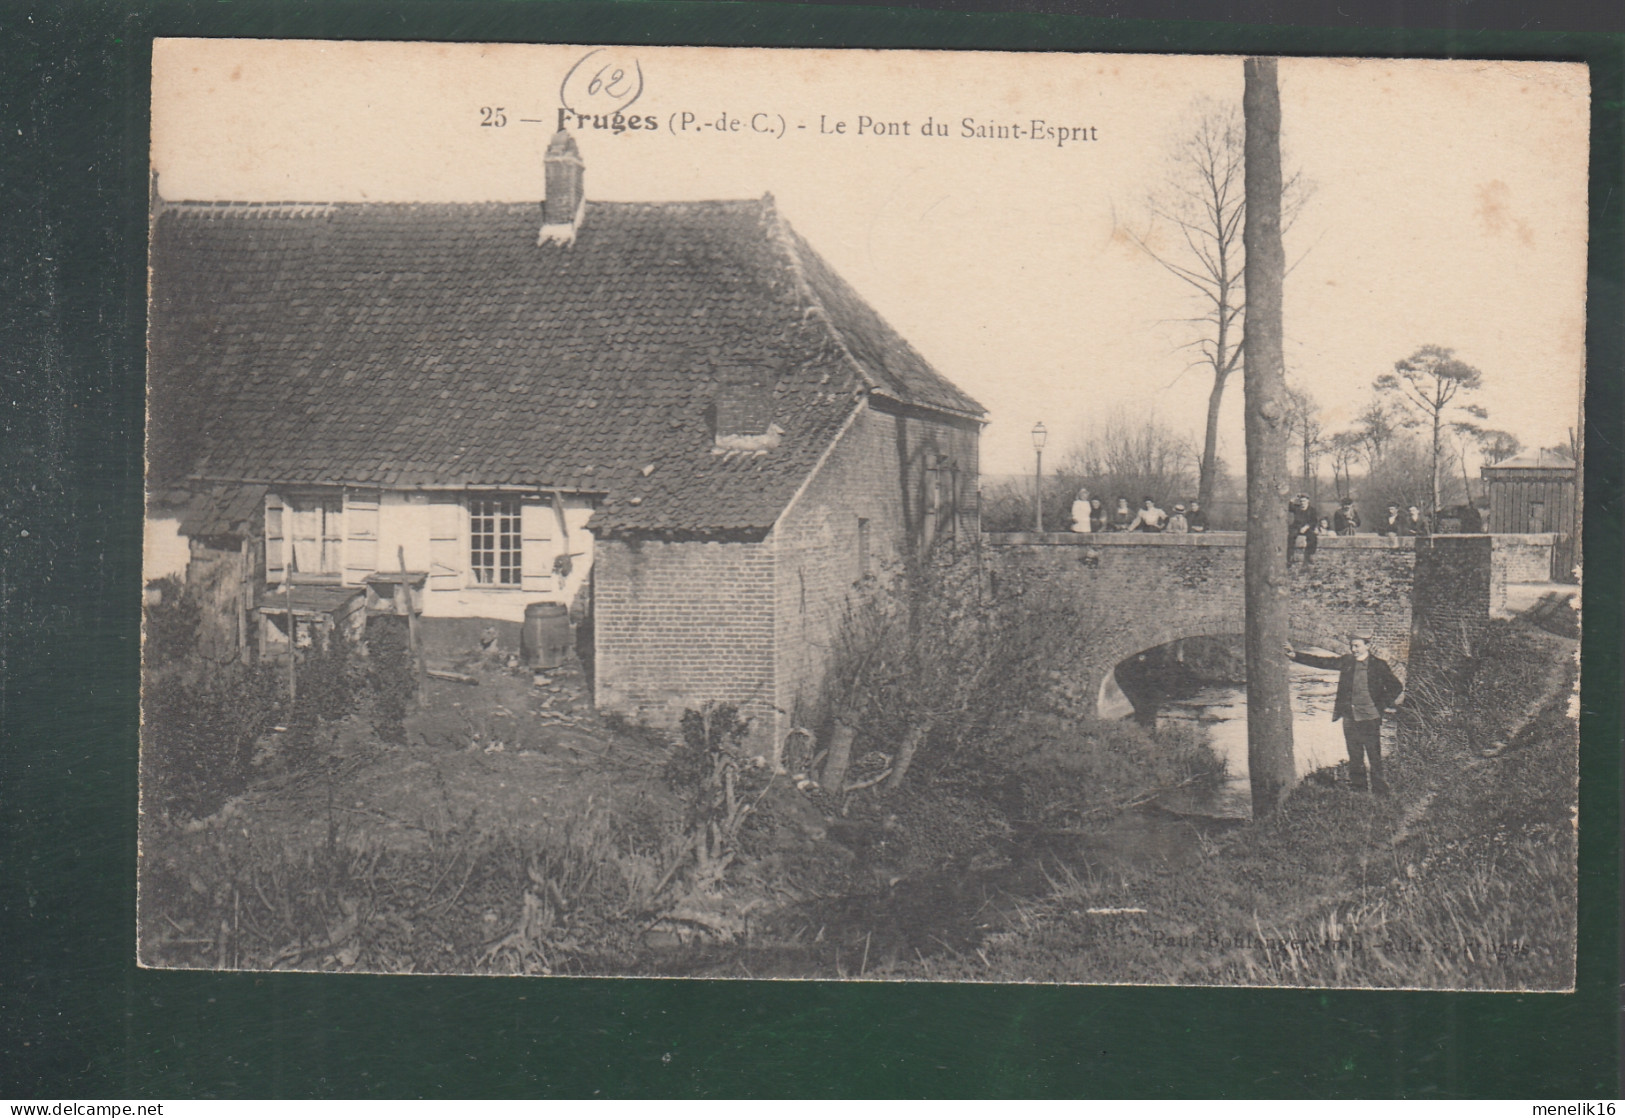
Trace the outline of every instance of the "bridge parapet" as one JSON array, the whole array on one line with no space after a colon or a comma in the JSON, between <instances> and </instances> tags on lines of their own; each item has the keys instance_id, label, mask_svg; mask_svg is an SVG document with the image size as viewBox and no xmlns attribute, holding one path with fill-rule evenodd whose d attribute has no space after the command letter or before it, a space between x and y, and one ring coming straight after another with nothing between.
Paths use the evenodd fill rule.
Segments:
<instances>
[{"instance_id":1,"label":"bridge parapet","mask_svg":"<svg viewBox=\"0 0 1625 1118\"><path fill-rule=\"evenodd\" d=\"M1176 549L1189 548L1224 548L1245 549L1245 533L1238 531L1215 531L1202 533L1161 533L1115 532L1110 533L1034 532L983 533L985 546L997 548L1029 546ZM1319 548L1323 551L1359 550L1404 551L1414 550L1417 541L1409 537L1385 537L1374 535L1319 536Z\"/></svg>"}]
</instances>

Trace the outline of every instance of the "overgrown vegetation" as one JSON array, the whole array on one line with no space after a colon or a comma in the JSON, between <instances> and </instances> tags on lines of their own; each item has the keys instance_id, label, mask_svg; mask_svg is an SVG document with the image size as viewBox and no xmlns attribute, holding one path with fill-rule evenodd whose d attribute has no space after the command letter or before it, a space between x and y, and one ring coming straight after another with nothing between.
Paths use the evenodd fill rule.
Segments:
<instances>
[{"instance_id":1,"label":"overgrown vegetation","mask_svg":"<svg viewBox=\"0 0 1625 1118\"><path fill-rule=\"evenodd\" d=\"M904 973L993 979L1219 984L1399 986L1494 989L1558 989L1572 982L1574 959L1576 738L1566 707L1574 668L1568 644L1503 623L1488 635L1469 664L1444 687L1420 695L1391 766L1395 797L1375 800L1321 780L1303 783L1270 821L1202 842L1195 862L1176 873L1059 874L1048 897L1022 907L1020 927L990 934L981 955L924 962Z\"/></svg>"},{"instance_id":2,"label":"overgrown vegetation","mask_svg":"<svg viewBox=\"0 0 1625 1118\"><path fill-rule=\"evenodd\" d=\"M833 669L833 713L821 782L826 792L844 794L850 758L874 749L888 762L884 790L895 793L914 772L927 779L952 767L977 767L999 761L1028 714L1053 709L1059 697L1059 684L1070 675L1086 649L1088 634L1077 624L1059 594L1042 581L1010 580L995 593L973 552L931 560L904 569L850 604L837 639Z\"/></svg>"},{"instance_id":3,"label":"overgrown vegetation","mask_svg":"<svg viewBox=\"0 0 1625 1118\"><path fill-rule=\"evenodd\" d=\"M471 814L427 831L405 846L333 818L326 842L304 847L238 827L215 828L204 836L164 831L146 845L142 885L143 955L150 964L264 969L348 969L385 972L476 972L540 974L599 972L630 966L669 852L660 809L632 797L630 813L589 801L571 805L536 831L490 833Z\"/></svg>"}]
</instances>

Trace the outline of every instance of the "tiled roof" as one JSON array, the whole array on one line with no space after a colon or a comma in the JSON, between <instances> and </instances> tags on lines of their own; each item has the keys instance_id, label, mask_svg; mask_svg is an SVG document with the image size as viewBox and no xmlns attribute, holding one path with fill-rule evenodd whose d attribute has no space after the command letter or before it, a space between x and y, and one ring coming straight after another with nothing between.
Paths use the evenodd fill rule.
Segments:
<instances>
[{"instance_id":1,"label":"tiled roof","mask_svg":"<svg viewBox=\"0 0 1625 1118\"><path fill-rule=\"evenodd\" d=\"M179 533L187 537L214 537L240 535L255 530L256 522L263 512L266 488L260 485L221 485L203 486L191 493L180 519Z\"/></svg>"},{"instance_id":2,"label":"tiled roof","mask_svg":"<svg viewBox=\"0 0 1625 1118\"><path fill-rule=\"evenodd\" d=\"M595 525L601 531L737 531L769 528L864 392L980 419L983 409L936 373L795 235L766 200L665 204L589 203L574 243L537 245L540 206L503 204L178 204L159 211L152 246L150 461L154 478L401 487L540 486L605 494ZM756 378L771 391L781 444L765 453L713 454L711 418L719 384Z\"/></svg>"}]
</instances>

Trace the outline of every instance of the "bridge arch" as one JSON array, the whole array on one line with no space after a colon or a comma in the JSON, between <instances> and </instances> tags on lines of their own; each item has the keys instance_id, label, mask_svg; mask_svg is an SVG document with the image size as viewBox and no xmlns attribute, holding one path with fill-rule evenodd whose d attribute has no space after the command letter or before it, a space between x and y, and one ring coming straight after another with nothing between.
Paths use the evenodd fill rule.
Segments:
<instances>
[{"instance_id":1,"label":"bridge arch","mask_svg":"<svg viewBox=\"0 0 1625 1118\"><path fill-rule=\"evenodd\" d=\"M1087 661L1095 677L1090 680L1097 714L1106 708L1118 667L1134 657L1182 640L1207 637L1242 637L1245 629L1244 617L1237 610L1202 619L1182 619L1176 623L1117 632L1096 655L1092 649ZM1294 646L1340 651L1346 647L1348 632L1328 625L1322 618L1306 617L1290 625L1289 640Z\"/></svg>"}]
</instances>

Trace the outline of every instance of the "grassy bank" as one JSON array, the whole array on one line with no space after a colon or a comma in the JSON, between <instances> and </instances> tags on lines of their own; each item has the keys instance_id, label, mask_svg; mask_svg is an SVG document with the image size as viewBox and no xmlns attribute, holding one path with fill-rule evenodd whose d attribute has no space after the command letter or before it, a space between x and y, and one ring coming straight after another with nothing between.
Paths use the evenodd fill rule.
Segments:
<instances>
[{"instance_id":1,"label":"grassy bank","mask_svg":"<svg viewBox=\"0 0 1625 1118\"><path fill-rule=\"evenodd\" d=\"M1455 708L1424 711L1412 718L1392 767L1393 796L1378 800L1340 783L1305 782L1271 820L1200 842L1194 864L1111 874L1068 873L1048 896L1019 908L1019 920L987 937L979 952L918 962L912 976L940 979L1562 990L1573 982L1577 739L1562 681L1573 682L1572 644L1508 626L1501 630ZM1518 732L1494 757L1481 754L1510 729Z\"/></svg>"}]
</instances>

